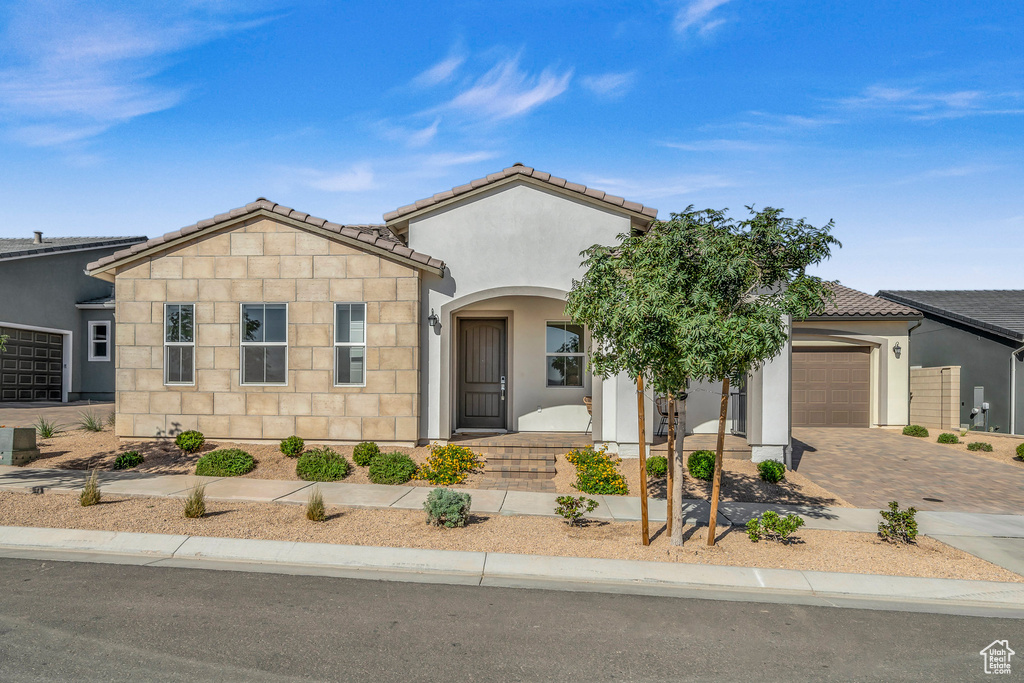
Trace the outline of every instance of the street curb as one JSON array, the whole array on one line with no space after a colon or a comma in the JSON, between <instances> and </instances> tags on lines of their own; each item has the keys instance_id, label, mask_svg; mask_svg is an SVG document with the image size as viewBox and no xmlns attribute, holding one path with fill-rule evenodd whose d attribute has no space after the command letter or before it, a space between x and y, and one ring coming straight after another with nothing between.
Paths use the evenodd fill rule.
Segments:
<instances>
[{"instance_id":1,"label":"street curb","mask_svg":"<svg viewBox=\"0 0 1024 683\"><path fill-rule=\"evenodd\" d=\"M21 527L0 527L0 557L27 559L128 564L154 567L208 569L477 586L543 589L811 605L939 613L1024 619L1024 583L957 580L658 562L364 546L86 530Z\"/></svg>"}]
</instances>

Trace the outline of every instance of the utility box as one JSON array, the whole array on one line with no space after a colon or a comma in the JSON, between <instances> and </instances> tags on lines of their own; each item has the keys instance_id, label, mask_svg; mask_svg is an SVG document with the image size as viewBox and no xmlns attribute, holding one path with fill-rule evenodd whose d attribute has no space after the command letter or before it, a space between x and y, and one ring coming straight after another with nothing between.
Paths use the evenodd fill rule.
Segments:
<instances>
[{"instance_id":1,"label":"utility box","mask_svg":"<svg viewBox=\"0 0 1024 683\"><path fill-rule=\"evenodd\" d=\"M39 457L40 452L36 444L36 430L32 428L0 428L0 465L23 465Z\"/></svg>"}]
</instances>

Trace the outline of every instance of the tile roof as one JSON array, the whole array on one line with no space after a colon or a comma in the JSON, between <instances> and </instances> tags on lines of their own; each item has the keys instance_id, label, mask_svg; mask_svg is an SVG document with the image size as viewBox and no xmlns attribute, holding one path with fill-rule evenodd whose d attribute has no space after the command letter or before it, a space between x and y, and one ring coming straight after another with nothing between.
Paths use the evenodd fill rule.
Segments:
<instances>
[{"instance_id":1,"label":"tile roof","mask_svg":"<svg viewBox=\"0 0 1024 683\"><path fill-rule=\"evenodd\" d=\"M0 238L0 260L38 256L68 251L129 245L147 240L145 236L119 237L43 237L42 242L38 244L31 238Z\"/></svg>"},{"instance_id":2,"label":"tile roof","mask_svg":"<svg viewBox=\"0 0 1024 683\"><path fill-rule=\"evenodd\" d=\"M901 319L917 318L921 317L921 313L911 307L890 301L850 288L836 284L831 284L835 297L834 304L830 304L823 313L810 317L814 319L823 318L876 319L880 318Z\"/></svg>"},{"instance_id":3,"label":"tile roof","mask_svg":"<svg viewBox=\"0 0 1024 683\"><path fill-rule=\"evenodd\" d=\"M427 268L443 271L445 265L443 261L415 251L409 248L384 225L341 225L259 198L254 202L139 244L88 264L87 270L92 271L106 267L118 261L161 246L174 240L217 227L229 221L262 211L305 223L314 227L329 231L391 253Z\"/></svg>"},{"instance_id":4,"label":"tile roof","mask_svg":"<svg viewBox=\"0 0 1024 683\"><path fill-rule=\"evenodd\" d=\"M923 312L942 317L1018 341L1024 341L1024 290L883 290L878 292L877 296L918 308Z\"/></svg>"},{"instance_id":5,"label":"tile roof","mask_svg":"<svg viewBox=\"0 0 1024 683\"><path fill-rule=\"evenodd\" d=\"M657 217L658 210L638 203L566 180L521 164L516 164L500 171L415 202L384 214L384 221L389 222L428 207L443 203L461 195L498 182L513 176L522 176L532 178L557 188L580 194L601 202L653 219Z\"/></svg>"}]
</instances>

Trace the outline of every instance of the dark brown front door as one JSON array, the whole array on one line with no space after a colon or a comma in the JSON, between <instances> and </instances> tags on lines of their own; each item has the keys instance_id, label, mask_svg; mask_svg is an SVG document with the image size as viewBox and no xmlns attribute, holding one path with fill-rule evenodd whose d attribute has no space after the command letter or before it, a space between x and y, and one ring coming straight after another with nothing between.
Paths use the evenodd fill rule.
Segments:
<instances>
[{"instance_id":1,"label":"dark brown front door","mask_svg":"<svg viewBox=\"0 0 1024 683\"><path fill-rule=\"evenodd\" d=\"M870 357L868 348L844 350L823 347L819 348L794 348L792 355L792 426L797 427L869 427L870 380Z\"/></svg>"},{"instance_id":2,"label":"dark brown front door","mask_svg":"<svg viewBox=\"0 0 1024 683\"><path fill-rule=\"evenodd\" d=\"M483 429L506 429L507 359L506 319L463 319L459 321L458 368L458 428Z\"/></svg>"}]
</instances>

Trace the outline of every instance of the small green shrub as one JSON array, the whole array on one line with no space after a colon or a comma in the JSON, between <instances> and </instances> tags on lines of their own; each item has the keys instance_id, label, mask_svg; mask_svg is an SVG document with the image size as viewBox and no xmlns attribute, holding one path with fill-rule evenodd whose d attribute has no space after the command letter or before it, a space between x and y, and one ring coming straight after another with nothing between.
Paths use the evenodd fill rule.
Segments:
<instances>
[{"instance_id":1,"label":"small green shrub","mask_svg":"<svg viewBox=\"0 0 1024 683\"><path fill-rule=\"evenodd\" d=\"M579 526L584 515L591 512L598 507L598 501L582 496L578 497L568 496L558 496L556 500L555 512L564 518L567 522L569 526Z\"/></svg>"},{"instance_id":2,"label":"small green shrub","mask_svg":"<svg viewBox=\"0 0 1024 683\"><path fill-rule=\"evenodd\" d=\"M915 437L921 437L925 438L929 436L929 432L926 428L919 425L906 425L902 431L903 435Z\"/></svg>"},{"instance_id":3,"label":"small green shrub","mask_svg":"<svg viewBox=\"0 0 1024 683\"><path fill-rule=\"evenodd\" d=\"M100 503L101 499L101 493L98 482L98 472L94 469L80 494L80 504L83 506L91 506Z\"/></svg>"},{"instance_id":4,"label":"small green shrub","mask_svg":"<svg viewBox=\"0 0 1024 683\"><path fill-rule=\"evenodd\" d=\"M937 438L937 442L943 444L959 444L959 438L956 434L950 433L941 433Z\"/></svg>"},{"instance_id":5,"label":"small green shrub","mask_svg":"<svg viewBox=\"0 0 1024 683\"><path fill-rule=\"evenodd\" d=\"M666 477L668 469L668 462L666 456L652 456L646 460L646 471L649 476L656 478Z\"/></svg>"},{"instance_id":6,"label":"small green shrub","mask_svg":"<svg viewBox=\"0 0 1024 683\"><path fill-rule=\"evenodd\" d=\"M183 453L188 454L196 453L202 448L205 443L205 437L201 432L193 430L187 430L178 434L175 439L175 444Z\"/></svg>"},{"instance_id":7,"label":"small green shrub","mask_svg":"<svg viewBox=\"0 0 1024 683\"><path fill-rule=\"evenodd\" d=\"M897 502L892 500L889 504L889 511L883 510L879 512L883 520L878 526L878 534L884 541L905 544L914 543L918 532L917 528L916 515L917 510L913 507L901 511Z\"/></svg>"},{"instance_id":8,"label":"small green shrub","mask_svg":"<svg viewBox=\"0 0 1024 683\"><path fill-rule=\"evenodd\" d=\"M308 451L299 457L296 466L296 473L302 480L328 482L342 479L349 474L350 464L348 460L333 450L325 447Z\"/></svg>"},{"instance_id":9,"label":"small green shrub","mask_svg":"<svg viewBox=\"0 0 1024 683\"><path fill-rule=\"evenodd\" d=\"M226 477L243 475L255 469L255 461L249 453L239 449L222 449L212 451L199 458L196 465L196 475Z\"/></svg>"},{"instance_id":10,"label":"small green shrub","mask_svg":"<svg viewBox=\"0 0 1024 683\"><path fill-rule=\"evenodd\" d=\"M991 452L993 451L993 447L990 443L984 442L972 442L967 444L967 451L974 451Z\"/></svg>"},{"instance_id":11,"label":"small green shrub","mask_svg":"<svg viewBox=\"0 0 1024 683\"><path fill-rule=\"evenodd\" d=\"M443 446L437 445L431 449L431 454L424 465L420 467L416 475L417 479L425 480L435 485L450 485L462 482L470 472L480 469L484 464L480 456L467 447L459 446L451 443Z\"/></svg>"},{"instance_id":12,"label":"small green shrub","mask_svg":"<svg viewBox=\"0 0 1024 683\"><path fill-rule=\"evenodd\" d=\"M86 431L97 432L102 432L104 427L101 419L97 418L93 413L79 412L79 426Z\"/></svg>"},{"instance_id":13,"label":"small green shrub","mask_svg":"<svg viewBox=\"0 0 1024 683\"><path fill-rule=\"evenodd\" d=\"M565 457L576 469L577 477L573 487L581 492L596 495L628 495L628 484L619 470L621 459L602 450L596 450L591 447L571 450Z\"/></svg>"},{"instance_id":14,"label":"small green shrub","mask_svg":"<svg viewBox=\"0 0 1024 683\"><path fill-rule=\"evenodd\" d=\"M804 525L804 520L795 514L788 514L784 517L780 517L776 512L770 510L763 513L760 518L751 519L746 526L748 536L752 542L757 542L763 538L785 544L789 544L791 540L791 535Z\"/></svg>"},{"instance_id":15,"label":"small green shrub","mask_svg":"<svg viewBox=\"0 0 1024 683\"><path fill-rule=\"evenodd\" d=\"M766 460L757 464L757 470L762 480L772 484L776 484L785 478L786 467L783 463L773 460Z\"/></svg>"},{"instance_id":16,"label":"small green shrub","mask_svg":"<svg viewBox=\"0 0 1024 683\"><path fill-rule=\"evenodd\" d=\"M369 465L368 478L373 484L392 485L404 484L409 481L415 474L417 470L417 465L411 457L399 452L390 452L375 457Z\"/></svg>"},{"instance_id":17,"label":"small green shrub","mask_svg":"<svg viewBox=\"0 0 1024 683\"><path fill-rule=\"evenodd\" d=\"M144 457L137 451L132 450L118 455L115 460L113 466L113 470L119 470L130 469L136 467L144 462Z\"/></svg>"},{"instance_id":18,"label":"small green shrub","mask_svg":"<svg viewBox=\"0 0 1024 683\"><path fill-rule=\"evenodd\" d=\"M197 484L190 489L183 503L183 513L186 518L194 519L204 517L206 512L205 491L205 486Z\"/></svg>"},{"instance_id":19,"label":"small green shrub","mask_svg":"<svg viewBox=\"0 0 1024 683\"><path fill-rule=\"evenodd\" d=\"M43 416L39 416L34 425L38 435L42 438L51 438L62 431L63 431L62 427L55 422L46 420Z\"/></svg>"},{"instance_id":20,"label":"small green shrub","mask_svg":"<svg viewBox=\"0 0 1024 683\"><path fill-rule=\"evenodd\" d=\"M380 454L380 450L377 444L373 442L363 442L356 445L353 451L353 460L356 465L362 467L369 466L373 460Z\"/></svg>"},{"instance_id":21,"label":"small green shrub","mask_svg":"<svg viewBox=\"0 0 1024 683\"><path fill-rule=\"evenodd\" d=\"M1015 450L1016 452L1016 456L1024 461L1024 442L1023 442L1017 446Z\"/></svg>"},{"instance_id":22,"label":"small green shrub","mask_svg":"<svg viewBox=\"0 0 1024 683\"><path fill-rule=\"evenodd\" d=\"M711 481L714 475L715 463L715 453L708 450L699 450L690 454L687 460L687 468L692 477L705 481Z\"/></svg>"},{"instance_id":23,"label":"small green shrub","mask_svg":"<svg viewBox=\"0 0 1024 683\"><path fill-rule=\"evenodd\" d=\"M443 526L448 528L465 526L469 518L471 499L469 494L442 488L436 488L429 493L423 507L427 514L427 523L436 526Z\"/></svg>"},{"instance_id":24,"label":"small green shrub","mask_svg":"<svg viewBox=\"0 0 1024 683\"><path fill-rule=\"evenodd\" d=\"M313 486L306 506L306 516L310 521L321 522L326 520L326 513L325 506L322 494L318 486Z\"/></svg>"},{"instance_id":25,"label":"small green shrub","mask_svg":"<svg viewBox=\"0 0 1024 683\"><path fill-rule=\"evenodd\" d=\"M293 435L282 440L279 446L281 453L289 457L298 457L304 451L304 440L300 437Z\"/></svg>"}]
</instances>

